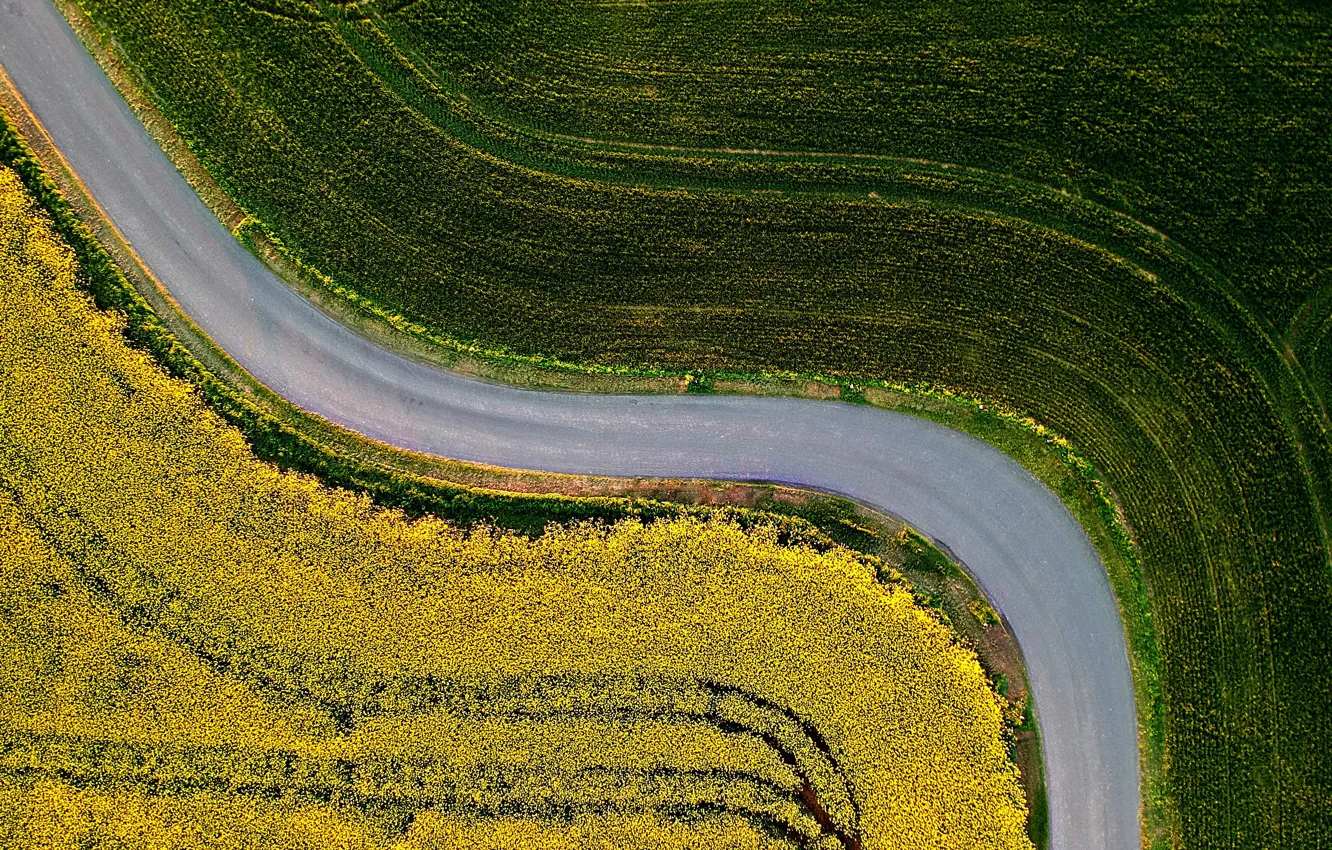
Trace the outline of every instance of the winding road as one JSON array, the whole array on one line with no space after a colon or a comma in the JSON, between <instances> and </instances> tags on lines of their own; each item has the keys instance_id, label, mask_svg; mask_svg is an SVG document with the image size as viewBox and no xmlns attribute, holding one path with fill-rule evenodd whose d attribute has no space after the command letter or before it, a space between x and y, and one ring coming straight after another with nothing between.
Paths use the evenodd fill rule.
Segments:
<instances>
[{"instance_id":1,"label":"winding road","mask_svg":"<svg viewBox=\"0 0 1332 850\"><path fill-rule=\"evenodd\" d=\"M1086 535L1057 498L1012 460L983 442L919 419L859 406L802 400L707 395L616 396L537 392L469 380L429 368L377 347L331 319L282 283L230 235L161 152L49 0L0 0L0 63L95 200L181 306L211 338L260 381L292 402L344 426L404 448L501 466L601 475L691 477L784 482L836 492L903 518L918 530L946 544L967 566L1010 623L1027 661L1044 740L1052 841L1055 850L1129 850L1140 846L1137 726L1132 681L1118 609L1101 564Z\"/></svg>"}]
</instances>

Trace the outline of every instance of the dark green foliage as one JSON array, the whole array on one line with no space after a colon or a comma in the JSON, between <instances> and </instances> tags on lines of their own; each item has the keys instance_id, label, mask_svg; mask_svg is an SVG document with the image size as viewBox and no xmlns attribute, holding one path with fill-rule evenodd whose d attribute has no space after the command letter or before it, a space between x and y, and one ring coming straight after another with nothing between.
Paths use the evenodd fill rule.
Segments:
<instances>
[{"instance_id":1,"label":"dark green foliage","mask_svg":"<svg viewBox=\"0 0 1332 850\"><path fill-rule=\"evenodd\" d=\"M905 556L903 569L908 572L926 572L946 576L956 573L956 568L951 561L932 545L915 533L904 529L902 533L901 546Z\"/></svg>"},{"instance_id":2,"label":"dark green foliage","mask_svg":"<svg viewBox=\"0 0 1332 850\"><path fill-rule=\"evenodd\" d=\"M1122 209L1169 224L1171 236L1221 259L1241 283L1286 311L1309 289L1329 214L1317 194L1328 190L1328 175L1308 168L1332 155L1325 71L1329 50L1327 19L1277 3L1059 3L1013 0L998 5L982 3L746 0L726 3L604 3L455 0L424 0L384 16L383 28L451 85L509 123L572 136L693 147L871 153L956 163L1073 187Z\"/></svg>"},{"instance_id":3,"label":"dark green foliage","mask_svg":"<svg viewBox=\"0 0 1332 850\"><path fill-rule=\"evenodd\" d=\"M616 4L423 1L334 8L292 0L253 5L215 0L82 0L147 79L163 109L221 184L302 262L387 308L495 351L652 369L802 372L955 388L1030 415L1073 442L1116 490L1140 550L1161 653L1161 714L1144 720L1165 748L1167 806L1187 847L1311 846L1332 831L1332 677L1325 659L1332 628L1327 505L1332 504L1332 452L1328 452L1332 233L1332 18L1313 4L743 2Z\"/></svg>"}]
</instances>

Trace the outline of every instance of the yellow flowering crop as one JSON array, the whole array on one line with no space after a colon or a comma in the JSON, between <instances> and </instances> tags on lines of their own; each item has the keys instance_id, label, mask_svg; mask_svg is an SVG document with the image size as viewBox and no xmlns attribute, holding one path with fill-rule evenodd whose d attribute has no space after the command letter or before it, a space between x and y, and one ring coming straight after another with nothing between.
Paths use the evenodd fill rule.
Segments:
<instances>
[{"instance_id":1,"label":"yellow flowering crop","mask_svg":"<svg viewBox=\"0 0 1332 850\"><path fill-rule=\"evenodd\" d=\"M976 661L900 589L884 587L850 554L778 546L775 533L698 520L562 528L535 539L405 518L255 461L241 438L115 333L115 320L94 310L75 289L77 265L9 171L0 167L0 847L881 848L1028 848L1017 776L1005 753L1001 713Z\"/></svg>"}]
</instances>

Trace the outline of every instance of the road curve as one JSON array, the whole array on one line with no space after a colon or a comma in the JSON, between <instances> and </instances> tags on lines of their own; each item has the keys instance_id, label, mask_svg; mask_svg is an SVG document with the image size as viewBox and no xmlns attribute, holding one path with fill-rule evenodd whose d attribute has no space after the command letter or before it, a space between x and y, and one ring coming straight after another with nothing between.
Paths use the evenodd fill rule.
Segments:
<instances>
[{"instance_id":1,"label":"road curve","mask_svg":"<svg viewBox=\"0 0 1332 850\"><path fill-rule=\"evenodd\" d=\"M380 440L414 450L496 465L563 472L777 481L835 491L891 513L945 544L967 565L1010 624L1025 654L1043 733L1054 849L1125 850L1140 847L1138 753L1135 705L1122 625L1103 567L1084 533L1056 497L1017 464L985 443L917 418L857 406L801 400L727 396L615 396L538 392L473 381L431 369L377 347L332 320L287 287L235 241L161 152L49 0L0 0L0 63L96 201L188 314L234 359L268 387L305 409Z\"/></svg>"}]
</instances>

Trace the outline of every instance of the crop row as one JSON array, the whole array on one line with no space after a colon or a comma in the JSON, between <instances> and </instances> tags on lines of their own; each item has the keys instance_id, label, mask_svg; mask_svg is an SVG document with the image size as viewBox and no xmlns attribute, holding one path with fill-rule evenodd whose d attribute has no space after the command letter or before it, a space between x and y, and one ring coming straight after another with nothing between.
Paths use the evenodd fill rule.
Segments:
<instances>
[{"instance_id":1,"label":"crop row","mask_svg":"<svg viewBox=\"0 0 1332 850\"><path fill-rule=\"evenodd\" d=\"M803 845L822 839L820 823L801 809L794 787L775 786L744 771L727 770L721 762L690 769L671 764L649 771L579 762L577 756L595 748L595 739L573 742L581 748L573 753L551 749L571 744L566 728L523 724L516 730L524 743L507 763L460 767L451 759L418 755L317 756L290 750L245 751L223 746L206 747L141 744L112 740L9 736L2 759L5 774L32 782L39 778L54 779L81 789L134 788L153 796L210 793L257 799L287 799L399 822L404 833L419 812L446 812L476 820L510 816L567 822L588 815L659 813L667 817L712 812L729 814ZM611 749L619 737L641 736L647 743L663 737L649 723L607 730ZM677 753L691 754L707 744L684 734L669 735ZM475 750L489 726L464 731L459 751ZM549 766L532 761L557 754L561 763ZM653 755L645 742L643 756Z\"/></svg>"},{"instance_id":2,"label":"crop row","mask_svg":"<svg viewBox=\"0 0 1332 850\"><path fill-rule=\"evenodd\" d=\"M1221 7L1182 14L1168 3L1109 9L1102 4L915 7L835 1L801 8L768 0L718 4L545 3L424 0L396 9L386 4L381 17L396 39L454 86L494 112L572 136L681 146L870 153L967 164L1074 185L1168 223L1181 240L1219 258L1275 310L1285 311L1327 263L1326 248L1314 244L1329 222L1327 175L1309 168L1332 155L1324 132L1330 116L1318 62L1326 57L1327 18L1265 3L1236 15ZM1274 128L1268 115L1295 119Z\"/></svg>"},{"instance_id":3,"label":"crop row","mask_svg":"<svg viewBox=\"0 0 1332 850\"><path fill-rule=\"evenodd\" d=\"M791 842L754 829L743 818L722 814L686 821L644 815L582 815L563 822L510 816L484 819L428 810L411 819L409 834L388 839L375 818L346 818L324 806L205 793L172 796L146 795L130 789L77 788L66 783L45 781L28 786L0 778L0 843L42 850L72 846L167 846L190 850L216 847L220 837L228 846L273 848L277 850L421 850L438 847L467 850L496 847L517 850L562 850L573 847L601 847L628 850L703 850L723 846L746 850L788 850Z\"/></svg>"}]
</instances>

